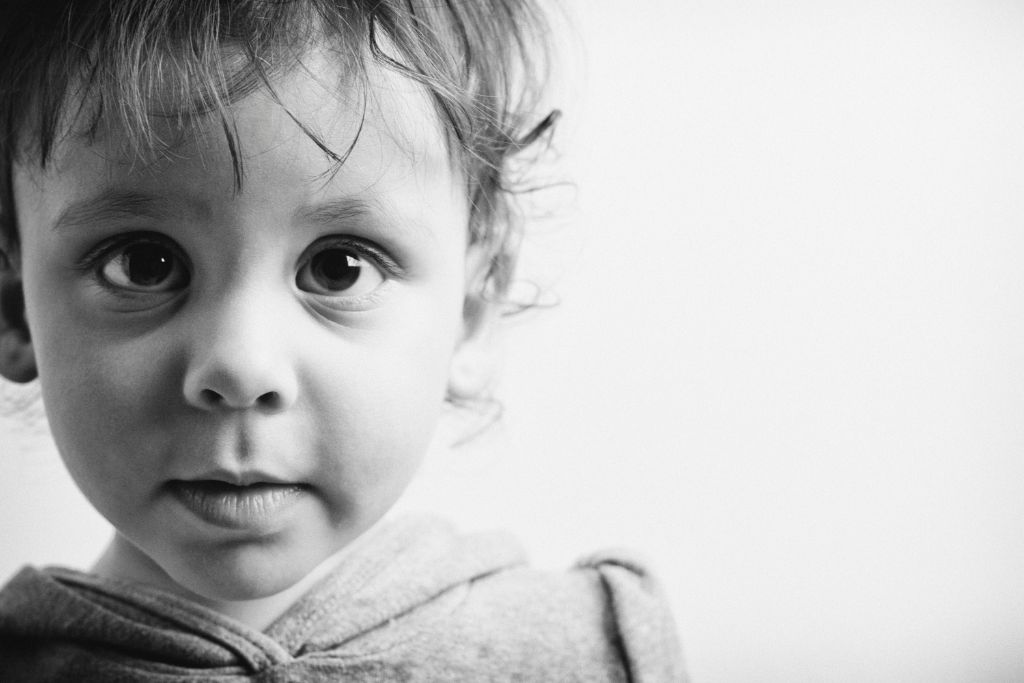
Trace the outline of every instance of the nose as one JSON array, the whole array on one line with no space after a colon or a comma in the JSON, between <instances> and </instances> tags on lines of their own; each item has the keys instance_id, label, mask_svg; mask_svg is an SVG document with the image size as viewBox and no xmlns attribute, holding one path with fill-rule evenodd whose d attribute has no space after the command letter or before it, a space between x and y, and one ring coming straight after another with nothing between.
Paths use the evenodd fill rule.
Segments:
<instances>
[{"instance_id":1,"label":"nose","mask_svg":"<svg viewBox=\"0 0 1024 683\"><path fill-rule=\"evenodd\" d=\"M214 307L191 320L191 344L183 386L185 399L192 406L208 411L231 410L254 410L268 414L285 411L297 400L298 383L292 359L287 350L285 326L273 314L273 307L252 297L243 297Z\"/></svg>"}]
</instances>

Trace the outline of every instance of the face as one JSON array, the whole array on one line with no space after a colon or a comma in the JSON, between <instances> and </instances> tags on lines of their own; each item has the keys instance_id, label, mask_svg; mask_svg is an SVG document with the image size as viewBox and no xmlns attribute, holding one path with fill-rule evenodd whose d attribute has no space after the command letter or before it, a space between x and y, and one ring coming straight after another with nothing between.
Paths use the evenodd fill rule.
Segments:
<instances>
[{"instance_id":1,"label":"face","mask_svg":"<svg viewBox=\"0 0 1024 683\"><path fill-rule=\"evenodd\" d=\"M424 95L399 77L377 73L357 142L339 171L279 105L264 93L253 93L233 109L244 164L243 189L238 192L220 121L211 117L189 141L159 158L137 159L125 147L117 128L106 129L93 144L69 137L46 170L17 166L14 181L27 316L47 413L62 457L84 495L117 529L124 557L161 586L216 600L253 599L289 588L380 518L410 481L429 443L445 394L449 366L463 333L468 208L462 177L453 171L436 117ZM360 127L363 106L339 97L327 65L312 65L318 80L302 71L280 78L277 91L295 117L340 153L348 148Z\"/></svg>"}]
</instances>

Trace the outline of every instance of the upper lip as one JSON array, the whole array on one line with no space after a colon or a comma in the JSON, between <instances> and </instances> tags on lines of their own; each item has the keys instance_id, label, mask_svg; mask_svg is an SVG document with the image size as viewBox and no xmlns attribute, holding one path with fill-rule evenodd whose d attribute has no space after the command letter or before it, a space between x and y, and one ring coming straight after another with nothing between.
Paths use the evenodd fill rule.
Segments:
<instances>
[{"instance_id":1,"label":"upper lip","mask_svg":"<svg viewBox=\"0 0 1024 683\"><path fill-rule=\"evenodd\" d=\"M210 481L221 482L237 486L247 486L259 484L284 485L297 486L297 482L287 480L272 474L257 470L241 470L237 471L224 469L218 469L196 476L180 480L187 482L197 482Z\"/></svg>"}]
</instances>

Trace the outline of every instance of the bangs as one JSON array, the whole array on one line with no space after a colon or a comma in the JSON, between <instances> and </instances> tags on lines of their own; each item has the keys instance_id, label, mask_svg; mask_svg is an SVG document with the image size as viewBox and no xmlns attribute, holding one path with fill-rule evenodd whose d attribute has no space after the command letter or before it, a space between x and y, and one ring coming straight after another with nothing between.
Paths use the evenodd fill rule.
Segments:
<instances>
[{"instance_id":1,"label":"bangs","mask_svg":"<svg viewBox=\"0 0 1024 683\"><path fill-rule=\"evenodd\" d=\"M273 79L300 66L303 55L328 43L337 64L346 73L361 74L360 46L354 21L327 22L314 3L294 2L245 3L239 7L211 0L204 0L183 11L183 2L110 2L109 13L83 11L83 5L71 5L65 18L66 33L55 35L57 44L47 51L49 58L35 70L36 83L25 83L34 97L18 112L13 112L6 130L17 131L19 145L12 150L16 158L30 155L45 169L55 146L64 135L93 140L101 127L116 126L129 150L137 156L167 153L193 130L194 125L210 115L219 118L232 159L237 187L241 187L244 170L230 106L258 90L266 91L287 112L274 90ZM336 163L343 159L293 116L293 120Z\"/></svg>"}]
</instances>

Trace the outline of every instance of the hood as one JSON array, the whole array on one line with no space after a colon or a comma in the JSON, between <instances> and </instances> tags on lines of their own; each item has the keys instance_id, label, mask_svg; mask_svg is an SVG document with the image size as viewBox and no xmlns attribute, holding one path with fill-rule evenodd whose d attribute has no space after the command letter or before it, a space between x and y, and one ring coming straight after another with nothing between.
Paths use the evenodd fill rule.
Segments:
<instances>
[{"instance_id":1,"label":"hood","mask_svg":"<svg viewBox=\"0 0 1024 683\"><path fill-rule=\"evenodd\" d=\"M20 643L30 648L33 642L61 643L68 657L87 657L86 653L102 653L116 658L191 669L227 669L253 673L323 651L358 650L360 642L386 624L391 625L433 603L443 602L446 594L477 579L526 563L523 551L509 535L502 533L459 534L447 523L436 518L410 517L384 522L361 538L341 564L262 633L202 606L157 589L106 579L64 568L22 569L0 593L0 643Z\"/></svg>"}]
</instances>

